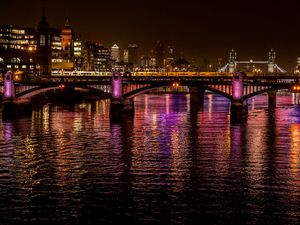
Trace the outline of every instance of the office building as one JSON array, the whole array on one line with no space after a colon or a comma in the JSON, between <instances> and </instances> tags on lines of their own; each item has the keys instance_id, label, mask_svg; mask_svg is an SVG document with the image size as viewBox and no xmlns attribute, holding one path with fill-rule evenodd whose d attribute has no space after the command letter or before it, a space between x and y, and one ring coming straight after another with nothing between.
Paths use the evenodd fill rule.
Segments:
<instances>
[{"instance_id":1,"label":"office building","mask_svg":"<svg viewBox=\"0 0 300 225\"><path fill-rule=\"evenodd\" d=\"M119 47L115 44L114 44L111 49L111 56L112 60L116 61L117 62L121 61L120 60L120 51Z\"/></svg>"},{"instance_id":2,"label":"office building","mask_svg":"<svg viewBox=\"0 0 300 225\"><path fill-rule=\"evenodd\" d=\"M138 46L135 44L130 44L128 47L128 63L132 64L133 66L137 66L139 62L138 57Z\"/></svg>"}]
</instances>

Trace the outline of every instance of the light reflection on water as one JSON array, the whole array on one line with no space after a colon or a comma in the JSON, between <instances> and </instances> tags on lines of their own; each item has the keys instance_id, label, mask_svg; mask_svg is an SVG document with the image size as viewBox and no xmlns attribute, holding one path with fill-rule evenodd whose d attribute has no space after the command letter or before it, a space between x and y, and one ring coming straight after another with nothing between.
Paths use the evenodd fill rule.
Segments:
<instances>
[{"instance_id":1,"label":"light reflection on water","mask_svg":"<svg viewBox=\"0 0 300 225\"><path fill-rule=\"evenodd\" d=\"M143 95L135 98L135 116L119 124L109 123L109 101L106 100L69 106L46 105L34 110L31 118L19 118L14 121L1 121L0 126L0 224L39 224L47 222L51 224L123 224L127 222L131 224L218 224L298 224L300 217L299 203L300 193L300 108L294 104L298 96L280 95L277 99L277 110L270 114L267 109L267 97L263 95L249 100L249 114L245 123L234 126L230 125L229 109L231 104L220 95L206 95L204 108L200 110L189 103L189 95L170 95Z\"/></svg>"}]
</instances>

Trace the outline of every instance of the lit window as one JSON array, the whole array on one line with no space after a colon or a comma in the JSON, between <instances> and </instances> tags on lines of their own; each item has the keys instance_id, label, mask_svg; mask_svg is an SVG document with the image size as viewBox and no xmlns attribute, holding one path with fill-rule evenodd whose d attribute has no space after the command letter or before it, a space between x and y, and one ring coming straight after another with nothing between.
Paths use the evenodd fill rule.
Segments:
<instances>
[{"instance_id":1,"label":"lit window","mask_svg":"<svg viewBox=\"0 0 300 225\"><path fill-rule=\"evenodd\" d=\"M40 44L41 46L45 46L46 44L46 42L45 35L40 35Z\"/></svg>"},{"instance_id":2,"label":"lit window","mask_svg":"<svg viewBox=\"0 0 300 225\"><path fill-rule=\"evenodd\" d=\"M7 68L11 68L11 65L7 65Z\"/></svg>"},{"instance_id":3,"label":"lit window","mask_svg":"<svg viewBox=\"0 0 300 225\"><path fill-rule=\"evenodd\" d=\"M21 60L19 58L15 57L14 56L11 60L11 63L16 63L17 64L21 63Z\"/></svg>"}]
</instances>

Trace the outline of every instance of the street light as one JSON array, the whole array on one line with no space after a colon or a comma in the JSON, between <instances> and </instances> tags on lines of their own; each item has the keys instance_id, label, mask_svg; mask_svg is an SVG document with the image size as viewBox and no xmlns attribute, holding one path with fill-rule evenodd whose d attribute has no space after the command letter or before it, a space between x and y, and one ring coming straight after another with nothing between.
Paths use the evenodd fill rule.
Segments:
<instances>
[{"instance_id":1,"label":"street light","mask_svg":"<svg viewBox=\"0 0 300 225\"><path fill-rule=\"evenodd\" d=\"M176 67L174 68L175 72L175 76L177 76L177 72L178 68Z\"/></svg>"}]
</instances>

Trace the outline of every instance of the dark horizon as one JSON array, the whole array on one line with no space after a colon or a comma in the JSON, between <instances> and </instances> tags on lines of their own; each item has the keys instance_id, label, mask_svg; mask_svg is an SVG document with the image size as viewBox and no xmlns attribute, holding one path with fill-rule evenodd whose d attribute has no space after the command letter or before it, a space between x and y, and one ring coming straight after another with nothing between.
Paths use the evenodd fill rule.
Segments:
<instances>
[{"instance_id":1,"label":"dark horizon","mask_svg":"<svg viewBox=\"0 0 300 225\"><path fill-rule=\"evenodd\" d=\"M62 28L66 17L70 19L71 28L85 40L101 42L109 48L115 43L124 49L131 43L138 44L141 54L145 54L154 48L156 41L161 40L165 45L173 45L178 53L182 53L188 60L194 60L200 65L204 58L208 59L211 63L215 63L220 56L225 64L228 59L229 50L236 49L238 61L250 59L259 60L267 60L269 50L273 48L277 54L277 63L288 71L296 65L296 59L300 52L297 48L299 37L298 24L300 20L298 12L298 3L290 0L278 2L266 1L262 2L255 0L247 4L235 0L231 1L198 2L189 0L181 3L175 3L171 1L159 1L155 0L147 3L134 0L107 2L102 1L96 2L86 0L85 4L76 2L54 0L50 2L33 0L15 3L6 1L1 4L4 10L0 15L0 24L10 24L22 27L36 27L42 15L42 9L46 8L46 17L51 27Z\"/></svg>"}]
</instances>

